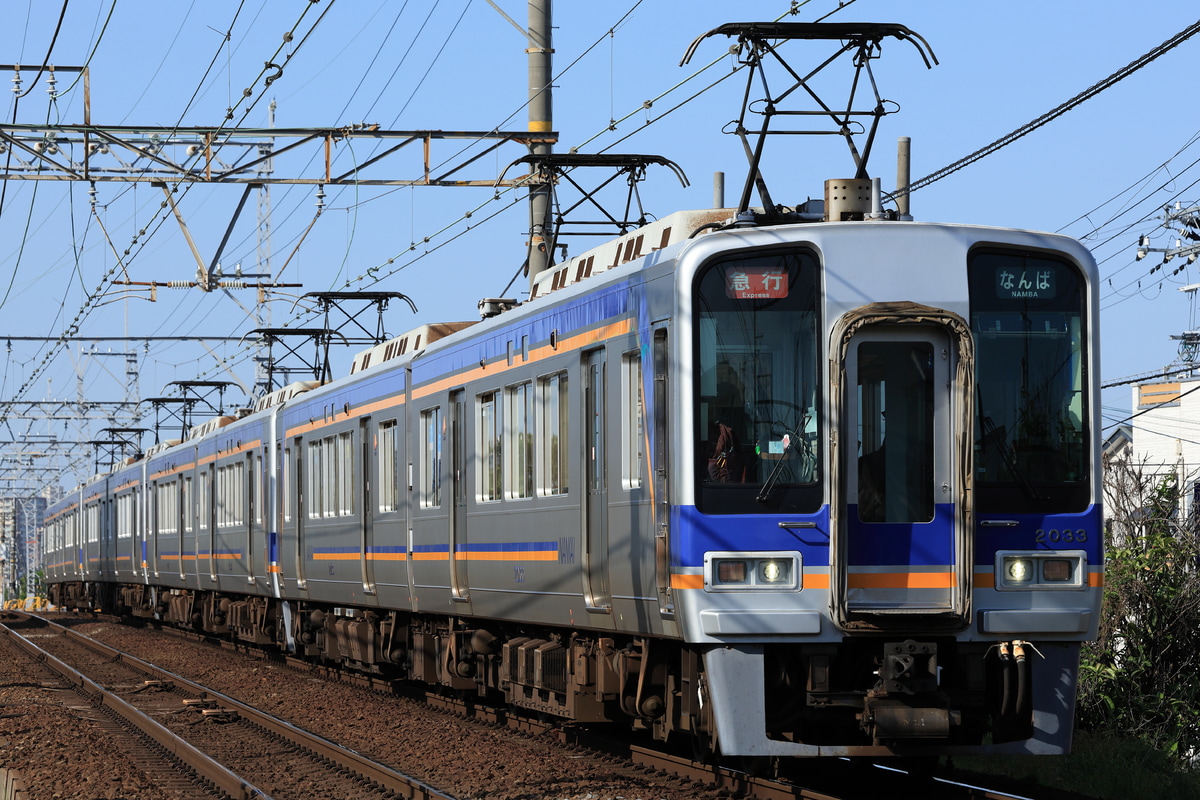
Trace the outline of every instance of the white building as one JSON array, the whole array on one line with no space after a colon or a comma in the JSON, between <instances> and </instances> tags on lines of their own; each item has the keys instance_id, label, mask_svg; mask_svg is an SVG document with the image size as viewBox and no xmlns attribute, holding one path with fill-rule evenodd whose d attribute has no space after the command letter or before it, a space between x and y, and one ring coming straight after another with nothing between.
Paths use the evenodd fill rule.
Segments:
<instances>
[{"instance_id":1,"label":"white building","mask_svg":"<svg viewBox=\"0 0 1200 800\"><path fill-rule=\"evenodd\" d=\"M1148 474L1161 476L1175 474L1180 488L1181 518L1187 520L1200 493L1200 378L1185 378L1174 382L1146 383L1135 386L1133 390L1134 415L1130 421L1133 433L1130 455L1133 464L1145 464Z\"/></svg>"}]
</instances>

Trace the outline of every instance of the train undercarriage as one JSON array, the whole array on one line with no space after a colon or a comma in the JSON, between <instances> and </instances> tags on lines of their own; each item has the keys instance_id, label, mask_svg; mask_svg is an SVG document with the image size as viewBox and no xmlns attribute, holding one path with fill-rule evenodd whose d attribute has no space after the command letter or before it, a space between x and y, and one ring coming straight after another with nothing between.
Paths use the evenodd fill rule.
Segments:
<instances>
[{"instance_id":1,"label":"train undercarriage","mask_svg":"<svg viewBox=\"0 0 1200 800\"><path fill-rule=\"evenodd\" d=\"M251 645L288 651L307 659L389 679L415 681L457 696L582 723L621 722L660 741L684 744L696 755L721 753L704 653L712 647L693 647L675 640L518 626L511 623L428 614L333 607L321 604L133 585L55 584L52 599L58 607L103 611L160 622ZM761 655L766 739L826 747L890 748L906 755L946 747L1017 741L1032 736L1033 647L1027 643L961 643L950 637L909 638L853 636L833 645L766 644L749 647Z\"/></svg>"}]
</instances>

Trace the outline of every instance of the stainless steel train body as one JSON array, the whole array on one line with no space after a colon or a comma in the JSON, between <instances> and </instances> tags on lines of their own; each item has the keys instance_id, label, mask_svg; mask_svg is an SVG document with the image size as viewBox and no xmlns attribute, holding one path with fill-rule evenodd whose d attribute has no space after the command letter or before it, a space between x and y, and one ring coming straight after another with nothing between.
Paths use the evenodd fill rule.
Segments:
<instances>
[{"instance_id":1,"label":"stainless steel train body","mask_svg":"<svg viewBox=\"0 0 1200 800\"><path fill-rule=\"evenodd\" d=\"M59 603L109 606L468 692L501 695L512 705L581 720L626 719L656 736L728 755L803 756L983 752L1054 753L1069 750L1080 643L1095 635L1104 577L1099 504L1096 272L1087 250L1065 237L1006 229L900 222L800 223L711 229L722 212L681 212L554 268L522 306L429 342L409 336L359 355L353 376L308 391L275 393L241 419L227 419L86 484L50 512L48 570Z\"/></svg>"}]
</instances>

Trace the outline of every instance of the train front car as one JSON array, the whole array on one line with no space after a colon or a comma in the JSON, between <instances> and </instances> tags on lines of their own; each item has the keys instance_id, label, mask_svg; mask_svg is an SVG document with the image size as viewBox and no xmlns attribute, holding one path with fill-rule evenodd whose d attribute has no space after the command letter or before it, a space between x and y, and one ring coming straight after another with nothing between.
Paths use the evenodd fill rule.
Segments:
<instances>
[{"instance_id":1,"label":"train front car","mask_svg":"<svg viewBox=\"0 0 1200 800\"><path fill-rule=\"evenodd\" d=\"M678 261L679 343L670 527L673 599L684 639L703 654L703 675L694 682L693 733L725 755L838 756L971 752L1058 753L1069 751L1080 643L1096 635L1103 573L1099 486L1095 265L1087 251L1069 238L1011 230L895 222L844 222L728 231L700 238Z\"/></svg>"}]
</instances>

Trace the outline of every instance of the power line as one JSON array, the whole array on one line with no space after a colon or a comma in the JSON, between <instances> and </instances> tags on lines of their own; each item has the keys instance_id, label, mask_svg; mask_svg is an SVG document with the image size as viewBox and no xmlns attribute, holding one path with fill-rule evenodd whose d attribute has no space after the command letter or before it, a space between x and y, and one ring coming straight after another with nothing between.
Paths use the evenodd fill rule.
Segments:
<instances>
[{"instance_id":1,"label":"power line","mask_svg":"<svg viewBox=\"0 0 1200 800\"><path fill-rule=\"evenodd\" d=\"M971 154L898 190L892 195L893 199L925 187L997 151L1050 122L1122 80L1176 47L1200 31L1200 20L1190 26L1116 72L1052 110Z\"/></svg>"}]
</instances>

